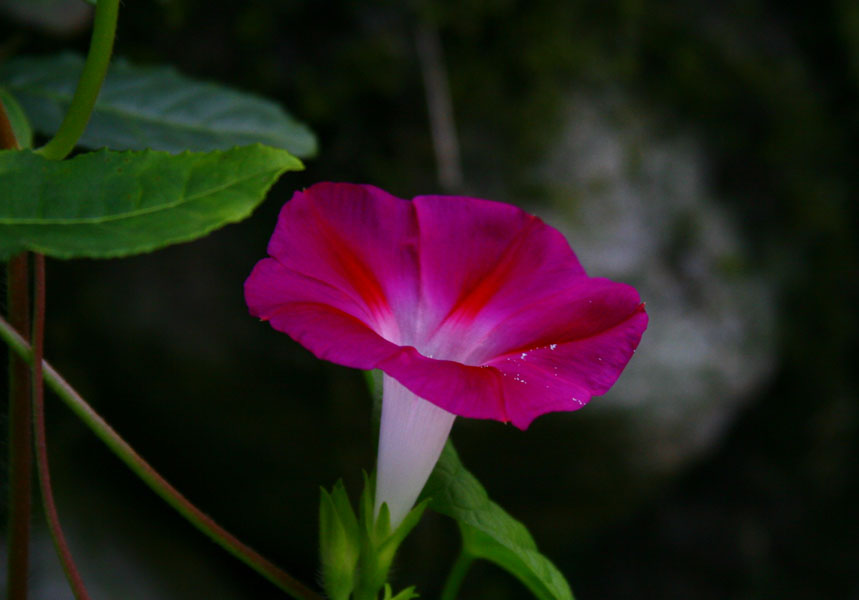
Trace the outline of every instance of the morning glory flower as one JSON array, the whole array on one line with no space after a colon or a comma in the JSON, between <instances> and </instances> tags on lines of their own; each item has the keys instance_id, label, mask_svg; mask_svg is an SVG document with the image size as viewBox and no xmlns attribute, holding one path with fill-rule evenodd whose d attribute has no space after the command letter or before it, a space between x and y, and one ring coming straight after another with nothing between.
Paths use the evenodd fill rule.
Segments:
<instances>
[{"instance_id":1,"label":"morning glory flower","mask_svg":"<svg viewBox=\"0 0 859 600\"><path fill-rule=\"evenodd\" d=\"M587 275L562 234L539 219L511 205L468 197L422 196L406 201L370 185L320 183L298 193L283 207L268 247L269 256L257 263L245 284L245 297L251 313L293 338L320 358L358 369L380 369L384 372L382 413L377 467L376 510L386 501L394 528L411 509L440 454L456 416L498 420L525 429L539 414L577 410L613 386L638 344L649 319L637 292L630 286Z\"/></svg>"}]
</instances>

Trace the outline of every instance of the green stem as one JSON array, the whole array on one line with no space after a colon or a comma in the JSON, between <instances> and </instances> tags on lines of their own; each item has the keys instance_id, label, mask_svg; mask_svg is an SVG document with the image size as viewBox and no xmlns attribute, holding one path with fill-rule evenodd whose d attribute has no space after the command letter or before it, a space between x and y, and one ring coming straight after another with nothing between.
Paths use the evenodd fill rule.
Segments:
<instances>
[{"instance_id":1,"label":"green stem","mask_svg":"<svg viewBox=\"0 0 859 600\"><path fill-rule=\"evenodd\" d=\"M49 363L43 361L43 376L46 383L83 422L134 472L158 495L198 529L231 554L246 564L297 600L324 600L320 595L293 578L228 532L190 502L158 473L141 457L102 418L62 377ZM27 363L33 362L33 354L30 346L6 320L0 318L0 337Z\"/></svg>"},{"instance_id":2,"label":"green stem","mask_svg":"<svg viewBox=\"0 0 859 600\"><path fill-rule=\"evenodd\" d=\"M71 103L58 130L52 139L44 146L36 151L48 159L61 160L71 152L85 129L95 104L109 65L113 47L119 7L119 0L99 0L95 12L93 30L88 55Z\"/></svg>"},{"instance_id":3,"label":"green stem","mask_svg":"<svg viewBox=\"0 0 859 600\"><path fill-rule=\"evenodd\" d=\"M66 576L76 600L89 600L89 596L73 559L60 524L52 489L47 452L44 406L44 388L42 380L45 318L45 257L41 254L34 254L34 293L33 326L31 340L33 351L32 369L33 425L36 454L36 465L40 486L43 508L54 545Z\"/></svg>"},{"instance_id":4,"label":"green stem","mask_svg":"<svg viewBox=\"0 0 859 600\"><path fill-rule=\"evenodd\" d=\"M8 488L9 492L7 542L8 553L7 562L7 600L26 600L29 571L29 547L30 543L32 450L31 415L29 396L29 374L27 363L20 357L10 353L9 362L9 401ZM13 325L23 331L29 331L28 257L25 252L12 258L7 264L8 294L8 314Z\"/></svg>"},{"instance_id":5,"label":"green stem","mask_svg":"<svg viewBox=\"0 0 859 600\"><path fill-rule=\"evenodd\" d=\"M463 548L460 553L450 571L441 594L441 600L455 600L464 579L475 558Z\"/></svg>"}]
</instances>

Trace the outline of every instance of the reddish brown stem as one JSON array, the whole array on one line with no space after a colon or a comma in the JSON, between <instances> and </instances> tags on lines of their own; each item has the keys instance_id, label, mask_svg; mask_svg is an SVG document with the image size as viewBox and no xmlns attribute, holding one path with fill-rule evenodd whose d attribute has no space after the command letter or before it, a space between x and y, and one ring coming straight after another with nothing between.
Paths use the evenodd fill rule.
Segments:
<instances>
[{"instance_id":1,"label":"reddish brown stem","mask_svg":"<svg viewBox=\"0 0 859 600\"><path fill-rule=\"evenodd\" d=\"M0 100L0 149L20 149L18 142L4 106L2 100Z\"/></svg>"},{"instance_id":2,"label":"reddish brown stem","mask_svg":"<svg viewBox=\"0 0 859 600\"><path fill-rule=\"evenodd\" d=\"M325 600L321 596L283 571L222 528L207 515L191 503L138 455L62 377L50 364L43 360L43 376L48 385L60 398L108 447L158 495L207 536L293 597L300 600ZM4 319L0 318L0 337L20 356L29 361L33 360L31 346Z\"/></svg>"},{"instance_id":3,"label":"reddish brown stem","mask_svg":"<svg viewBox=\"0 0 859 600\"><path fill-rule=\"evenodd\" d=\"M36 455L36 464L44 512L53 541L67 579L77 600L89 600L89 596L73 559L60 524L52 489L47 451L44 406L43 367L45 315L45 257L41 254L34 254L34 295L32 343L33 355L32 372L33 421Z\"/></svg>"},{"instance_id":4,"label":"reddish brown stem","mask_svg":"<svg viewBox=\"0 0 859 600\"><path fill-rule=\"evenodd\" d=\"M31 415L29 396L29 370L27 362L10 352L9 365L9 443L8 470L9 492L7 542L8 553L7 562L7 600L27 600L27 581L29 573L29 558L31 507L32 438L30 425ZM8 291L8 311L10 324L18 331L26 332L29 328L28 259L25 252L12 258L7 265Z\"/></svg>"},{"instance_id":5,"label":"reddish brown stem","mask_svg":"<svg viewBox=\"0 0 859 600\"><path fill-rule=\"evenodd\" d=\"M9 494L7 540L8 553L7 562L7 592L9 600L26 600L29 569L29 553L31 502L32 439L30 426L29 369L23 360L10 353L9 366L9 452L8 460ZM10 259L7 266L8 315L10 323L19 331L26 332L29 328L28 260L25 252ZM2 101L0 101L0 149L19 149L18 143Z\"/></svg>"}]
</instances>

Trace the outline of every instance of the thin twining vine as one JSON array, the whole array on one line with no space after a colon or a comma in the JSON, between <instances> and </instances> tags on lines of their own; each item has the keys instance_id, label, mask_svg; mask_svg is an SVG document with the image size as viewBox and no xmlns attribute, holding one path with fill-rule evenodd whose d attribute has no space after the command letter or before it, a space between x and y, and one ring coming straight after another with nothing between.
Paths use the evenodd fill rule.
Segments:
<instances>
[{"instance_id":1,"label":"thin twining vine","mask_svg":"<svg viewBox=\"0 0 859 600\"><path fill-rule=\"evenodd\" d=\"M245 563L281 589L299 600L324 600L320 595L291 576L227 531L187 499L133 449L83 398L49 363L42 360L43 380L57 395L111 450L160 497L175 509L198 529L234 556ZM28 342L4 319L0 317L0 336L18 356L28 364L32 364L34 360L33 350Z\"/></svg>"},{"instance_id":2,"label":"thin twining vine","mask_svg":"<svg viewBox=\"0 0 859 600\"><path fill-rule=\"evenodd\" d=\"M33 359L31 365L32 410L37 474L40 487L43 508L52 540L65 574L76 600L90 600L83 581L75 563L61 527L52 489L47 451L44 404L43 363L45 318L45 257L41 254L35 254L33 262L33 324L31 338Z\"/></svg>"}]
</instances>

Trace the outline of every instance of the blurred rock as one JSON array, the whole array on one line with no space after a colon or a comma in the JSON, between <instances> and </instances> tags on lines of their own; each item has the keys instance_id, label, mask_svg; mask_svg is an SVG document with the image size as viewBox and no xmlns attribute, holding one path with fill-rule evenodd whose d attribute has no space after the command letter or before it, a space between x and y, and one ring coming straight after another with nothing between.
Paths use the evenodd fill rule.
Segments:
<instances>
[{"instance_id":1,"label":"blurred rock","mask_svg":"<svg viewBox=\"0 0 859 600\"><path fill-rule=\"evenodd\" d=\"M707 158L700 144L690 135L657 133L655 123L618 98L576 97L571 103L564 132L538 173L547 189L553 209L542 216L565 233L589 274L631 283L639 290L652 320L636 355L613 390L580 413L583 418L622 420L631 438L628 460L638 468L665 475L712 447L750 393L765 380L773 366L775 309L772 290L765 277L751 269L736 230L709 190Z\"/></svg>"}]
</instances>

